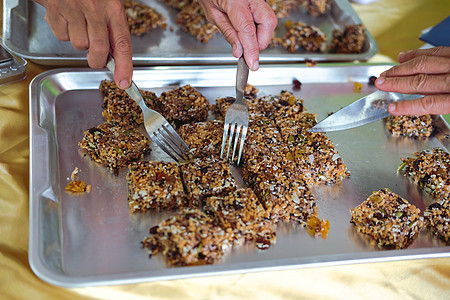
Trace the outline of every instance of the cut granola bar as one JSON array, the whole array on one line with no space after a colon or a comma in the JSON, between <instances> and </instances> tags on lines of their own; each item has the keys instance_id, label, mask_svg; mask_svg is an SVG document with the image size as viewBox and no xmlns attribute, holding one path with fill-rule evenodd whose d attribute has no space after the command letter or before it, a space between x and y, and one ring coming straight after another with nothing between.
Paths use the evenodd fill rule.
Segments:
<instances>
[{"instance_id":1,"label":"cut granola bar","mask_svg":"<svg viewBox=\"0 0 450 300\"><path fill-rule=\"evenodd\" d=\"M244 145L243 156L243 176L245 181L248 173L257 173L261 165L274 161L283 161L285 157L285 154L288 149L286 144L283 142L282 137L277 127L270 120L259 118L261 119L256 119L250 124L247 135L246 141Z\"/></svg>"},{"instance_id":2,"label":"cut granola bar","mask_svg":"<svg viewBox=\"0 0 450 300\"><path fill-rule=\"evenodd\" d=\"M401 136L417 138L424 138L428 137L432 134L433 130L433 121L431 115L415 116L396 116L390 115L386 120L386 127L389 132L394 136Z\"/></svg>"},{"instance_id":3,"label":"cut granola bar","mask_svg":"<svg viewBox=\"0 0 450 300\"><path fill-rule=\"evenodd\" d=\"M294 53L300 49L302 49L308 52L316 52L321 53L326 50L326 35L316 26L312 25L308 25L304 23L300 22L296 22L292 23L287 23L287 31L284 36L282 46L286 48L289 52Z\"/></svg>"},{"instance_id":4,"label":"cut granola bar","mask_svg":"<svg viewBox=\"0 0 450 300\"><path fill-rule=\"evenodd\" d=\"M192 209L186 209L162 222L158 225L150 229L151 236L145 238L142 242L143 247L146 248L151 257L161 252L165 257L169 265L174 266L186 266L193 265L212 264L221 258L230 251L234 240L234 236L231 229L225 230L216 224L212 218L208 216L200 210L191 208Z\"/></svg>"},{"instance_id":5,"label":"cut granola bar","mask_svg":"<svg viewBox=\"0 0 450 300\"><path fill-rule=\"evenodd\" d=\"M189 147L191 151L192 156L195 157L214 156L218 158L220 155L222 139L223 134L224 122L219 120L207 120L209 121L184 124L177 130L180 136L186 143Z\"/></svg>"},{"instance_id":6,"label":"cut granola bar","mask_svg":"<svg viewBox=\"0 0 450 300\"><path fill-rule=\"evenodd\" d=\"M114 82L107 80L103 80L100 85L100 89L104 95L102 116L109 122L114 122L124 126L136 126L143 123L143 115L141 110L134 100L129 97L125 90L119 88ZM140 90L143 96L145 104L150 108L161 112L158 102L158 97L151 91Z\"/></svg>"},{"instance_id":7,"label":"cut granola bar","mask_svg":"<svg viewBox=\"0 0 450 300\"><path fill-rule=\"evenodd\" d=\"M363 49L366 39L365 27L361 24L352 25L346 26L343 31L337 29L333 31L332 39L329 48L330 52L335 53L347 54L352 53L356 54L358 53L362 53Z\"/></svg>"},{"instance_id":8,"label":"cut granola bar","mask_svg":"<svg viewBox=\"0 0 450 300\"><path fill-rule=\"evenodd\" d=\"M123 3L124 6L128 24L131 34L139 36L145 33L147 33L156 28L159 27L165 28L167 25L163 16L153 8L139 2L131 0L124 0Z\"/></svg>"},{"instance_id":9,"label":"cut granola bar","mask_svg":"<svg viewBox=\"0 0 450 300\"><path fill-rule=\"evenodd\" d=\"M257 196L270 216L269 218L274 222L291 220L299 222L305 226L309 217L317 213L317 208L314 197L300 173L296 172L293 164L284 162L277 162L273 161L261 165L256 173L250 173L246 180L248 185L252 187Z\"/></svg>"},{"instance_id":10,"label":"cut granola bar","mask_svg":"<svg viewBox=\"0 0 450 300\"><path fill-rule=\"evenodd\" d=\"M203 207L204 203L203 202L206 197L222 195L235 190L237 186L236 181L232 175L228 163L213 157L205 157L201 158L195 158L190 162L181 166L182 175L182 179L185 185L190 206L199 207Z\"/></svg>"},{"instance_id":11,"label":"cut granola bar","mask_svg":"<svg viewBox=\"0 0 450 300\"><path fill-rule=\"evenodd\" d=\"M129 207L131 212L145 212L151 209L171 209L186 206L186 198L182 182L178 165L174 162L141 161L132 163L128 165L129 170L126 177L129 191L128 196Z\"/></svg>"},{"instance_id":12,"label":"cut granola bar","mask_svg":"<svg viewBox=\"0 0 450 300\"><path fill-rule=\"evenodd\" d=\"M357 231L369 235L378 246L381 247L400 249L407 247L417 236L424 224L423 217L419 216L420 210L403 198L386 188L372 193L365 201L355 208L350 210L352 216L350 222L356 226Z\"/></svg>"},{"instance_id":13,"label":"cut granola bar","mask_svg":"<svg viewBox=\"0 0 450 300\"><path fill-rule=\"evenodd\" d=\"M436 202L428 206L424 213L424 217L428 228L433 232L433 234L443 240L446 244L450 244L450 200L448 199L441 202Z\"/></svg>"},{"instance_id":14,"label":"cut granola bar","mask_svg":"<svg viewBox=\"0 0 450 300\"><path fill-rule=\"evenodd\" d=\"M177 127L178 127L186 123L205 121L208 115L209 107L209 101L195 88L189 85L185 85L160 94L159 101L163 106L163 114L168 121L172 123Z\"/></svg>"},{"instance_id":15,"label":"cut granola bar","mask_svg":"<svg viewBox=\"0 0 450 300\"><path fill-rule=\"evenodd\" d=\"M181 11L177 15L177 23L181 28L184 31L188 33L203 43L207 42L219 32L218 27L209 22L206 18L200 4L196 1L193 2L184 6Z\"/></svg>"},{"instance_id":16,"label":"cut granola bar","mask_svg":"<svg viewBox=\"0 0 450 300\"><path fill-rule=\"evenodd\" d=\"M268 215L256 196L250 188L244 188L238 189L230 193L223 196L215 196L207 198L205 202L205 209L217 222L222 228L226 229L231 228L234 232L238 244L241 240L254 240L262 244L267 247L274 241L275 235L268 222Z\"/></svg>"},{"instance_id":17,"label":"cut granola bar","mask_svg":"<svg viewBox=\"0 0 450 300\"><path fill-rule=\"evenodd\" d=\"M298 7L298 0L266 0L267 4L271 7L275 14L277 18L282 18L287 17L290 15L291 11Z\"/></svg>"},{"instance_id":18,"label":"cut granola bar","mask_svg":"<svg viewBox=\"0 0 450 300\"><path fill-rule=\"evenodd\" d=\"M313 16L319 16L325 14L328 10L330 8L331 0L301 0L301 1L304 7L305 6L308 13Z\"/></svg>"},{"instance_id":19,"label":"cut granola bar","mask_svg":"<svg viewBox=\"0 0 450 300\"><path fill-rule=\"evenodd\" d=\"M339 182L350 175L345 164L331 140L323 133L310 133L306 131L302 131L295 135L288 135L284 136L286 142L289 146L289 150L286 154L286 158L291 161L295 162L298 172L302 173L304 178L308 185L312 185L322 183L330 184Z\"/></svg>"},{"instance_id":20,"label":"cut granola bar","mask_svg":"<svg viewBox=\"0 0 450 300\"><path fill-rule=\"evenodd\" d=\"M197 0L161 0L165 3L170 7L175 8L179 10L181 10L186 6Z\"/></svg>"},{"instance_id":21,"label":"cut granola bar","mask_svg":"<svg viewBox=\"0 0 450 300\"><path fill-rule=\"evenodd\" d=\"M151 151L150 142L147 138L131 126L125 127L110 123L103 123L84 132L84 135L82 139L79 143L79 147L87 152L93 160L101 164L111 170L117 173L120 168L127 165L130 162L143 157L143 156Z\"/></svg>"},{"instance_id":22,"label":"cut granola bar","mask_svg":"<svg viewBox=\"0 0 450 300\"><path fill-rule=\"evenodd\" d=\"M439 148L434 148L432 149L414 153L414 157L400 158L404 162L399 166L399 171L410 178L434 198L440 200L445 199L449 199L450 195L450 154Z\"/></svg>"}]
</instances>

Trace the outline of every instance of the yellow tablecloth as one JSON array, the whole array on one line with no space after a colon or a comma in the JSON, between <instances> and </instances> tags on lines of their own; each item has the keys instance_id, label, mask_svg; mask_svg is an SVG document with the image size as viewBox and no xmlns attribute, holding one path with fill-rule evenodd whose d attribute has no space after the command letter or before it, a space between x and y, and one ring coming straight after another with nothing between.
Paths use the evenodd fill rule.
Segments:
<instances>
[{"instance_id":1,"label":"yellow tablecloth","mask_svg":"<svg viewBox=\"0 0 450 300\"><path fill-rule=\"evenodd\" d=\"M254 273L126 285L67 289L53 286L39 279L32 271L28 263L29 162L28 103L28 86L33 77L49 68L30 63L27 67L27 76L25 80L0 86L0 299L219 299L301 299L305 298L346 299L362 298L367 299L450 299L450 258L400 261ZM366 5L353 5L365 25L375 38L379 46L380 52L372 61L395 61L398 51L420 47L423 43L417 39L422 29L435 25L450 13L450 0L383 0Z\"/></svg>"}]
</instances>

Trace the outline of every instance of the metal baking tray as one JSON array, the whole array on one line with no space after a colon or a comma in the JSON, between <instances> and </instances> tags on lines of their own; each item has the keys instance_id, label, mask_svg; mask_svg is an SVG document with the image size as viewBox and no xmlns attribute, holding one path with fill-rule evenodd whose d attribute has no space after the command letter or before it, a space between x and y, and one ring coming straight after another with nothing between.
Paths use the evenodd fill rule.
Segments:
<instances>
[{"instance_id":1,"label":"metal baking tray","mask_svg":"<svg viewBox=\"0 0 450 300\"><path fill-rule=\"evenodd\" d=\"M156 0L140 0L153 7L166 17L168 28L172 27L174 31L157 29L140 37L132 36L133 60L135 65L175 65L228 64L235 61L231 47L220 33L207 43L203 44L188 34L182 31L176 23L177 10L166 6L163 2ZM3 0L3 44L9 51L40 64L69 66L76 65L86 65L86 52L78 51L73 48L70 43L57 40L45 20L45 8L29 0ZM362 53L358 54L307 53L302 51L291 55L286 49L276 48L263 50L260 57L261 63L293 63L311 59L317 61L342 61L367 60L376 54L378 50L377 44L367 29L367 41ZM335 0L329 12L325 16L315 17L308 15L304 9L292 13L289 19L295 21L299 21L318 26L327 36L329 45L333 29L343 29L345 25L361 24L360 19L347 0ZM287 18L282 18L279 22L276 32L277 36L284 36L285 29L284 24Z\"/></svg>"},{"instance_id":2,"label":"metal baking tray","mask_svg":"<svg viewBox=\"0 0 450 300\"><path fill-rule=\"evenodd\" d=\"M436 147L450 151L449 126L442 117L435 117L436 133L426 140L390 137L382 120L357 128L329 134L352 175L339 184L315 186L312 191L317 201L319 217L330 220L331 227L327 239L311 237L304 228L296 224L279 225L276 230L277 242L265 251L259 250L251 243L235 248L219 262L213 265L185 267L168 267L161 254L149 259L146 251L141 248L140 241L147 236L150 228L169 216L174 212L137 214L129 213L127 197L126 168L121 170L117 176L96 164L79 152L77 144L81 139L84 131L103 122L101 115L102 96L98 88L101 80L111 78L107 70L75 69L56 69L37 75L30 85L30 206L29 261L33 270L40 278L55 285L72 287L131 283L203 276L321 266L450 256L450 248L426 230L405 250L380 250L371 247L365 237L358 233L350 222L350 209L360 204L375 190L389 188L423 210L433 201L405 177L397 173L397 168L401 163L400 157L412 156L413 152ZM259 96L276 94L283 90L291 91L299 98L304 99L306 108L317 115L318 120L374 90L367 82L370 76L379 74L390 66L378 65L322 64L316 67L285 65L262 66L259 71L250 73L249 82L259 89ZM213 103L218 97L234 96L235 67L223 66L172 67L138 67L133 75L138 87L160 94L179 85L192 84ZM64 190L75 167L80 168L79 178L92 185L92 192L79 195L68 194ZM168 159L156 146L145 159L150 160ZM365 84L361 93L354 93L354 81ZM301 90L293 90L292 81L294 77L302 83Z\"/></svg>"},{"instance_id":3,"label":"metal baking tray","mask_svg":"<svg viewBox=\"0 0 450 300\"><path fill-rule=\"evenodd\" d=\"M26 69L27 61L19 57L12 55L7 51L0 45L0 85L22 80L26 77Z\"/></svg>"}]
</instances>

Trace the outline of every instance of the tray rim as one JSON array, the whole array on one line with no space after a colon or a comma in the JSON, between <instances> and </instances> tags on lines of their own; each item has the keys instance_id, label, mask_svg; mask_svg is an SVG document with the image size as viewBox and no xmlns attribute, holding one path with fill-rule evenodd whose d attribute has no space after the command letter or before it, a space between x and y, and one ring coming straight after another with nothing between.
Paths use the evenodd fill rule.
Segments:
<instances>
[{"instance_id":1,"label":"tray rim","mask_svg":"<svg viewBox=\"0 0 450 300\"><path fill-rule=\"evenodd\" d=\"M272 265L259 267L252 263L247 263L248 267L239 262L240 269L224 270L228 267L219 264L204 266L197 266L192 273L190 267L180 268L167 268L167 273L160 276L151 276L152 270L141 272L134 272L122 274L116 274L105 276L71 276L56 272L48 267L45 263L39 243L41 232L40 224L41 216L40 212L42 208L39 199L34 199L35 193L43 194L46 190L33 185L33 171L36 163L33 142L36 138L35 134L39 137L45 139L45 143L49 143L48 138L41 127L35 124L36 110L39 101L33 100L35 95L39 95L42 82L47 78L62 73L83 72L96 73L106 73L102 70L98 70L74 68L61 68L43 72L32 79L29 89L30 147L30 175L29 182L30 186L29 221L29 237L28 258L31 268L36 275L43 280L57 286L68 287L80 287L125 284L190 278L199 277L238 274L243 273L241 269L245 269L244 273L248 273L281 270L344 265L364 263L370 263L405 260L450 257L450 246L439 247L378 251L357 252L338 254L339 260L333 259L337 254L329 255L314 256L314 261L305 262L309 257L280 259ZM340 64L321 65L315 68L340 67L358 68L373 66L388 67L392 64L364 64L356 65L348 63ZM218 68L235 69L230 66L198 66L193 69L209 69L214 70ZM141 67L135 69L143 72L161 69L158 67ZM186 66L170 67L168 69L183 71L194 68ZM286 65L272 65L271 68L286 68ZM292 64L292 68L305 68L307 66ZM177 275L172 274L171 270L176 270ZM443 121L449 126L444 118L440 116ZM39 164L43 164L42 158Z\"/></svg>"},{"instance_id":2,"label":"tray rim","mask_svg":"<svg viewBox=\"0 0 450 300\"><path fill-rule=\"evenodd\" d=\"M79 51L79 54L74 55L70 54L59 54L49 55L38 53L34 53L19 47L12 42L10 38L13 29L10 25L12 4L6 0L3 0L3 39L1 43L5 49L14 54L30 60L38 64L58 66L60 65L71 66L87 65L86 51ZM310 53L303 53L293 54L289 53L275 54L270 54L260 53L260 63L265 64L284 63L303 62L307 60L337 62L362 61L366 61L378 53L378 45L369 30L366 27L366 33L369 45L368 51L358 54ZM191 54L187 56L148 56L145 54L133 54L133 63L137 65L184 65L207 64L228 64L233 63L235 59L230 51L229 55L225 55L205 57L204 53L196 54ZM347 0L333 0L341 7L351 12L351 16L362 25L363 23L351 5Z\"/></svg>"}]
</instances>

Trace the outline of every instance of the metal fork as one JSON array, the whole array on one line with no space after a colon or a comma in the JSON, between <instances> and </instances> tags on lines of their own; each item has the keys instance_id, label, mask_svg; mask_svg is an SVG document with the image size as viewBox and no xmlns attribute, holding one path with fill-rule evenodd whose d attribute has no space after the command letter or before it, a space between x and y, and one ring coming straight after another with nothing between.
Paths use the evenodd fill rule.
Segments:
<instances>
[{"instance_id":1,"label":"metal fork","mask_svg":"<svg viewBox=\"0 0 450 300\"><path fill-rule=\"evenodd\" d=\"M228 145L225 158L228 161L231 146L234 140L232 156L231 161L233 161L236 154L236 149L239 148L238 154L237 165L240 164L241 157L249 122L249 113L247 108L243 101L245 88L246 88L249 73L249 69L242 55L238 61L236 77L236 99L228 109L225 118L221 152L221 160L223 157L228 138Z\"/></svg>"},{"instance_id":2,"label":"metal fork","mask_svg":"<svg viewBox=\"0 0 450 300\"><path fill-rule=\"evenodd\" d=\"M174 129L161 114L147 107L145 103L142 95L135 83L132 80L130 88L124 89L130 97L139 105L143 113L144 121L144 125L146 130L153 142L154 142L173 159L178 163L188 161L189 159L189 148ZM115 62L113 57L109 54L106 66L112 73L114 73L115 67Z\"/></svg>"}]
</instances>

